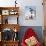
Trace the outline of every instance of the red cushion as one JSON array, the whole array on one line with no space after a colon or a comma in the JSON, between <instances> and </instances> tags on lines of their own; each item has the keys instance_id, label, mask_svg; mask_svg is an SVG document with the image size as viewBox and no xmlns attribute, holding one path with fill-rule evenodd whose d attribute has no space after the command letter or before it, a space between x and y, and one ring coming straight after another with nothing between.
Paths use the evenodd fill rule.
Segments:
<instances>
[{"instance_id":1,"label":"red cushion","mask_svg":"<svg viewBox=\"0 0 46 46\"><path fill-rule=\"evenodd\" d=\"M29 39L27 38L34 36L36 37L36 33L34 32L32 28L28 28L25 33L24 37L22 39L22 44L21 42L22 46L26 46L25 39ZM36 46L37 46L37 45L36 44Z\"/></svg>"}]
</instances>

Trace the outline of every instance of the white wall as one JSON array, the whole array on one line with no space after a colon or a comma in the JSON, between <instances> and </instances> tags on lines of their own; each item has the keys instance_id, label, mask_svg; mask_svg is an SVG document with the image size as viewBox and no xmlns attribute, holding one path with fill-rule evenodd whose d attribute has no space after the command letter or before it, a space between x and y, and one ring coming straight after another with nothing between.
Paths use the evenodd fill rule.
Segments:
<instances>
[{"instance_id":1,"label":"white wall","mask_svg":"<svg viewBox=\"0 0 46 46\"><path fill-rule=\"evenodd\" d=\"M23 26L24 25L24 26L43 26L43 6L42 6L42 0L35 0L35 1L34 0L31 0L29 1L29 0L25 0L25 1L21 2L22 10L21 10L21 15L20 18L22 19L20 20L21 25ZM36 19L34 20L25 21L25 18L24 17L25 17L25 13L24 13L24 6L35 6L36 7ZM22 1L22 0L21 0Z\"/></svg>"},{"instance_id":2,"label":"white wall","mask_svg":"<svg viewBox=\"0 0 46 46\"><path fill-rule=\"evenodd\" d=\"M43 26L43 16L44 18L43 13L43 9L42 2L44 1L40 0L17 0L18 3L20 8L20 13L19 11L20 15L19 20L19 24L22 26ZM25 15L24 11L25 9L24 10L25 6L35 6L36 8L36 16L35 20L25 21ZM10 6L14 6L15 5L14 1L16 0L0 0L0 6L5 7L3 6L7 7Z\"/></svg>"}]
</instances>

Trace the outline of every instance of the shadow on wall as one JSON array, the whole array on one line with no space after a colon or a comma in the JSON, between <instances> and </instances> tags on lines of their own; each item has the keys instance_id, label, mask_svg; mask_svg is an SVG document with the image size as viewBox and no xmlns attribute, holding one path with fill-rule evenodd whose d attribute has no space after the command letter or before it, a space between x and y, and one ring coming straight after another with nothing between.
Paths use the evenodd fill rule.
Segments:
<instances>
[{"instance_id":1,"label":"shadow on wall","mask_svg":"<svg viewBox=\"0 0 46 46\"><path fill-rule=\"evenodd\" d=\"M41 35L43 35L42 31L43 33L42 28L41 26L21 26L20 29L19 35L20 43L22 39L26 30L29 28L31 28L35 31L40 42L43 43L43 36Z\"/></svg>"}]
</instances>

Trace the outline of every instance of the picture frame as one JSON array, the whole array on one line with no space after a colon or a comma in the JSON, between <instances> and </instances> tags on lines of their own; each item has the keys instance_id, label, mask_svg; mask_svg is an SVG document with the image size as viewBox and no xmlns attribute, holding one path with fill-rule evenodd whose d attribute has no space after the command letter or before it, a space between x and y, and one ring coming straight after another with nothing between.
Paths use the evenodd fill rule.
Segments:
<instances>
[{"instance_id":1,"label":"picture frame","mask_svg":"<svg viewBox=\"0 0 46 46\"><path fill-rule=\"evenodd\" d=\"M36 17L36 7L34 6L25 6L25 20L34 20Z\"/></svg>"},{"instance_id":2,"label":"picture frame","mask_svg":"<svg viewBox=\"0 0 46 46\"><path fill-rule=\"evenodd\" d=\"M2 15L9 15L9 10L2 10Z\"/></svg>"}]
</instances>

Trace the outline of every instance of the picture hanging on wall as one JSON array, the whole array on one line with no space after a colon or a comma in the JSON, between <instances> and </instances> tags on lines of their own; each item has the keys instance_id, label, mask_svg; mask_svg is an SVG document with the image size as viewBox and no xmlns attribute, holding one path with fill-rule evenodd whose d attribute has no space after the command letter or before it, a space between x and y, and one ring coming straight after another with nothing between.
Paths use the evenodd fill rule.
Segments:
<instances>
[{"instance_id":1,"label":"picture hanging on wall","mask_svg":"<svg viewBox=\"0 0 46 46\"><path fill-rule=\"evenodd\" d=\"M36 7L34 6L25 6L25 20L32 20L36 18Z\"/></svg>"}]
</instances>

